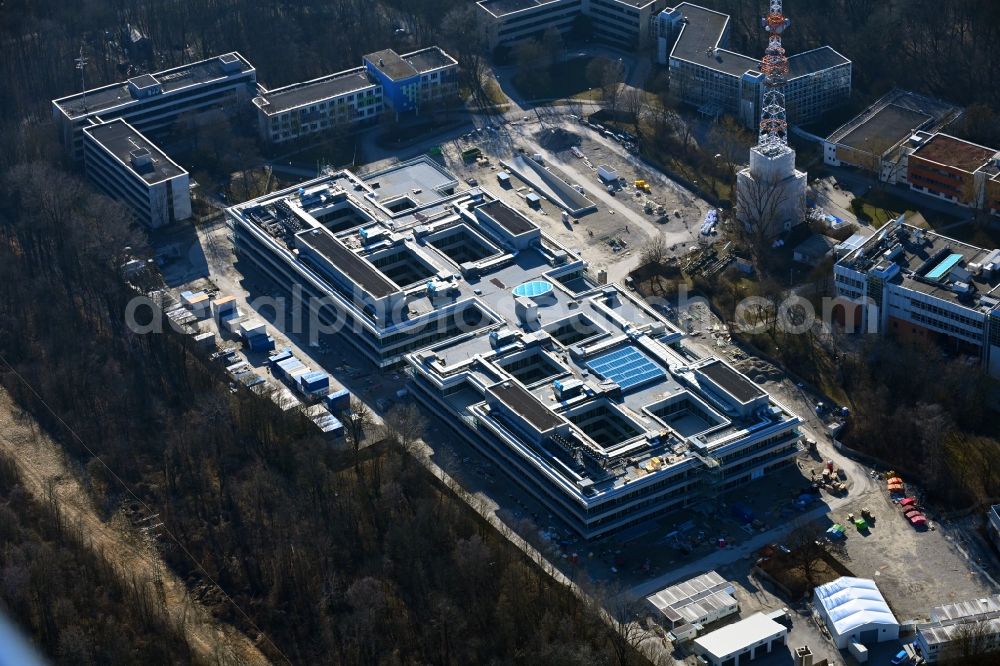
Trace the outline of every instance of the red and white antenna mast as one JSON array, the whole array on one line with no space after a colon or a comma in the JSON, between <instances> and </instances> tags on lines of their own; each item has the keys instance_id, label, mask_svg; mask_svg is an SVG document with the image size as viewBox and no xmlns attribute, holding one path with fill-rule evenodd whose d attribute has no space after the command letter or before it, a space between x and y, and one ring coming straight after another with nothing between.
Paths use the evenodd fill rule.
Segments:
<instances>
[{"instance_id":1,"label":"red and white antenna mast","mask_svg":"<svg viewBox=\"0 0 1000 666\"><path fill-rule=\"evenodd\" d=\"M769 156L776 156L789 150L787 143L787 132L788 128L785 107L785 99L783 91L789 72L788 58L782 44L781 35L791 22L783 15L782 0L770 0L770 11L767 17L762 19L762 25L768 34L768 45L761 63L761 71L765 76L765 87L760 124L759 145L760 151Z\"/></svg>"}]
</instances>

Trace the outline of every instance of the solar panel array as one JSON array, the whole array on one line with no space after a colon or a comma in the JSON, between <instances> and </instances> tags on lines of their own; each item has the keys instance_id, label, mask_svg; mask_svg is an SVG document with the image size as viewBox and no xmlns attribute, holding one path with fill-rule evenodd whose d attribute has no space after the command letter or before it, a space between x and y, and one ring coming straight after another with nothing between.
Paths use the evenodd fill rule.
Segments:
<instances>
[{"instance_id":1,"label":"solar panel array","mask_svg":"<svg viewBox=\"0 0 1000 666\"><path fill-rule=\"evenodd\" d=\"M662 379L665 375L664 370L639 350L630 346L621 348L594 358L586 363L588 368L602 377L613 381L619 385L623 391L657 379Z\"/></svg>"}]
</instances>

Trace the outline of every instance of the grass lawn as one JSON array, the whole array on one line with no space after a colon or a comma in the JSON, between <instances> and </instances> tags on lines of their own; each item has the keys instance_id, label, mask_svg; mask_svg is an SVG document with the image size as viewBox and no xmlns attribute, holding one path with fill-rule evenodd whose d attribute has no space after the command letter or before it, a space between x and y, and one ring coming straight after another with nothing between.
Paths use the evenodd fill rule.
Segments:
<instances>
[{"instance_id":1,"label":"grass lawn","mask_svg":"<svg viewBox=\"0 0 1000 666\"><path fill-rule=\"evenodd\" d=\"M284 163L290 162L295 165L302 167L310 167L321 163L328 166L339 167L352 165L355 154L355 135L327 139L290 154L283 159Z\"/></svg>"},{"instance_id":2,"label":"grass lawn","mask_svg":"<svg viewBox=\"0 0 1000 666\"><path fill-rule=\"evenodd\" d=\"M873 190L860 200L862 200L864 213L871 219L874 226L878 226L898 217L902 213L909 210L909 203L883 190Z\"/></svg>"},{"instance_id":3,"label":"grass lawn","mask_svg":"<svg viewBox=\"0 0 1000 666\"><path fill-rule=\"evenodd\" d=\"M608 60L600 57L585 56L557 62L536 76L519 72L514 76L513 83L526 99L554 99L571 98L599 100L601 95L599 88L595 88L587 79L587 68L593 60Z\"/></svg>"}]
</instances>

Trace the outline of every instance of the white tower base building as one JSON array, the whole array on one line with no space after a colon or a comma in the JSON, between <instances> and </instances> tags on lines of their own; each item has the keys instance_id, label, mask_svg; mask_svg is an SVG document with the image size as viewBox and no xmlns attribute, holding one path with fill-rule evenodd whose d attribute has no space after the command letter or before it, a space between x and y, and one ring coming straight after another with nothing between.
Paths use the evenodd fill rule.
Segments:
<instances>
[{"instance_id":1,"label":"white tower base building","mask_svg":"<svg viewBox=\"0 0 1000 666\"><path fill-rule=\"evenodd\" d=\"M795 151L787 147L773 154L766 154L760 145L750 150L750 165L739 172L737 178L737 220L746 227L751 227L751 231L760 230L762 236L773 237L805 221L806 203L807 173L795 169Z\"/></svg>"}]
</instances>

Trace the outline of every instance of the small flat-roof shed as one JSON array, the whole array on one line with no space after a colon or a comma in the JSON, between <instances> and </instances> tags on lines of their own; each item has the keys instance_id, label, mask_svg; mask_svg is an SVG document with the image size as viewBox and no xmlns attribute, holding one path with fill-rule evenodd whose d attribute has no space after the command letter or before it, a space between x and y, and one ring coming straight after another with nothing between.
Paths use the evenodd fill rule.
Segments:
<instances>
[{"instance_id":1,"label":"small flat-roof shed","mask_svg":"<svg viewBox=\"0 0 1000 666\"><path fill-rule=\"evenodd\" d=\"M757 613L747 618L700 637L693 642L693 650L713 666L741 666L757 658L762 657L785 645L785 639L787 628L762 613Z\"/></svg>"}]
</instances>

